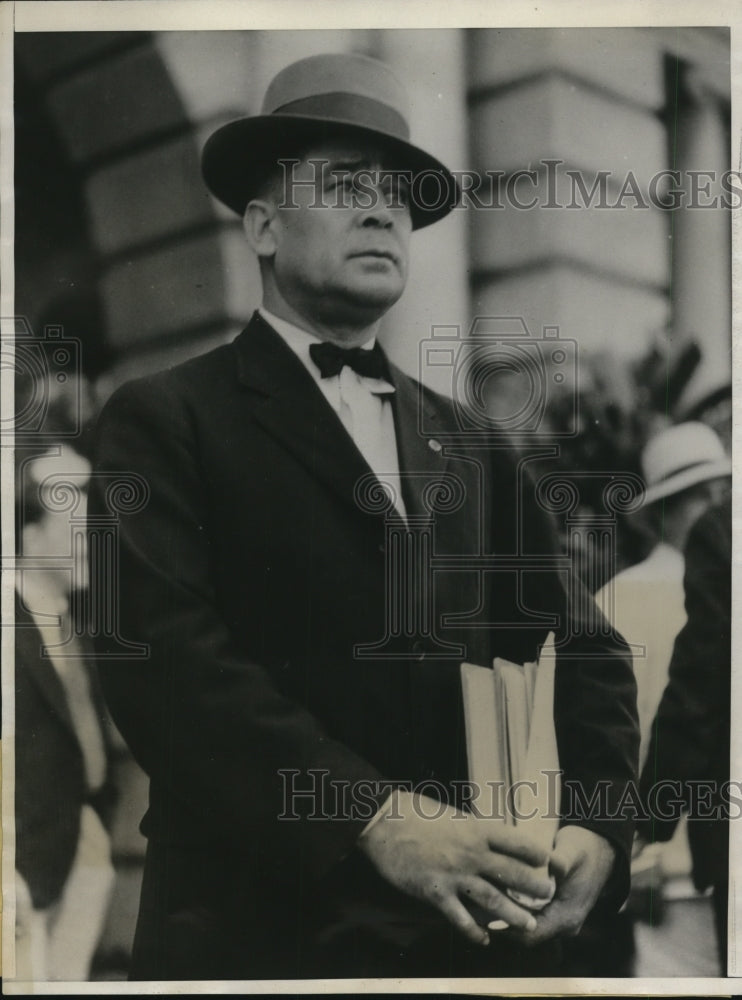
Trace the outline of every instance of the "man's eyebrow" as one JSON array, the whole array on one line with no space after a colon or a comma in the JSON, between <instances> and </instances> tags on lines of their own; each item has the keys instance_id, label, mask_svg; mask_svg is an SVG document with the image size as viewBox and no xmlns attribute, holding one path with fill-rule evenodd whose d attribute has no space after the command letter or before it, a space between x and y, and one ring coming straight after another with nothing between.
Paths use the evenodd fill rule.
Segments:
<instances>
[{"instance_id":1,"label":"man's eyebrow","mask_svg":"<svg viewBox=\"0 0 742 1000\"><path fill-rule=\"evenodd\" d=\"M364 158L360 158L355 160L330 160L326 162L331 172L352 172L364 169L372 169L373 165L371 160Z\"/></svg>"},{"instance_id":2,"label":"man's eyebrow","mask_svg":"<svg viewBox=\"0 0 742 1000\"><path fill-rule=\"evenodd\" d=\"M347 175L362 171L368 171L380 180L389 179L398 175L405 180L410 172L383 165L383 163L363 158L355 160L330 160L326 161L327 174L331 177L338 174Z\"/></svg>"}]
</instances>

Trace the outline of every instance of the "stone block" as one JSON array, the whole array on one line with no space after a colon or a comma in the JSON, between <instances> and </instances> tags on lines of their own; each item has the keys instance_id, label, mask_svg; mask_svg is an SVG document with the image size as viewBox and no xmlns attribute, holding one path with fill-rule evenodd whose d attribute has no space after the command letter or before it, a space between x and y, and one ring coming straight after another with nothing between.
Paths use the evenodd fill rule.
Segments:
<instances>
[{"instance_id":1,"label":"stone block","mask_svg":"<svg viewBox=\"0 0 742 1000\"><path fill-rule=\"evenodd\" d=\"M112 346L121 350L154 342L163 337L176 338L181 332L193 334L204 328L217 327L235 317L240 321L247 318L260 300L257 266L244 240L241 229L237 227L184 241L165 249L120 261L113 265L101 282L109 339Z\"/></svg>"},{"instance_id":2,"label":"stone block","mask_svg":"<svg viewBox=\"0 0 742 1000\"><path fill-rule=\"evenodd\" d=\"M169 369L181 363L205 353L223 344L231 342L241 329L240 324L229 324L222 330L200 335L184 335L175 342L156 345L133 346L104 373L95 384L95 395L97 406L101 407L119 386L135 378Z\"/></svg>"},{"instance_id":3,"label":"stone block","mask_svg":"<svg viewBox=\"0 0 742 1000\"><path fill-rule=\"evenodd\" d=\"M224 286L219 238L214 234L174 245L169 248L119 261L108 270L101 282L109 342L114 348L125 349L135 344L142 344L162 336L217 321L224 313Z\"/></svg>"},{"instance_id":4,"label":"stone block","mask_svg":"<svg viewBox=\"0 0 742 1000\"><path fill-rule=\"evenodd\" d=\"M422 374L427 384L437 390L436 370L420 372L420 341L429 338L433 327L439 325L467 325L469 312L468 298L469 258L464 212L452 212L448 217L428 228L413 234L411 243L409 280L403 296L382 320L380 337L390 357L401 369L417 378Z\"/></svg>"},{"instance_id":5,"label":"stone block","mask_svg":"<svg viewBox=\"0 0 742 1000\"><path fill-rule=\"evenodd\" d=\"M168 68L177 90L192 120L200 121L223 114L229 118L251 113L257 113L262 96L257 78L257 33L253 31L172 31L159 33L154 38L154 44Z\"/></svg>"},{"instance_id":6,"label":"stone block","mask_svg":"<svg viewBox=\"0 0 742 1000\"><path fill-rule=\"evenodd\" d=\"M612 281L583 271L571 265L558 263L496 280L485 280L473 290L472 305L474 316L518 316L523 318L532 335L539 337L544 326L558 326L562 338L576 341L578 355L607 351L627 359L641 356L647 349L654 335L665 328L669 314L669 299L661 293Z\"/></svg>"},{"instance_id":7,"label":"stone block","mask_svg":"<svg viewBox=\"0 0 742 1000\"><path fill-rule=\"evenodd\" d=\"M405 87L409 101L409 120L413 140L439 158L451 169L464 169L467 165L467 122L460 109L466 106L466 90L468 71L463 34L459 29L438 29L433 31L397 30L392 29L379 32L380 49L379 57L389 65Z\"/></svg>"},{"instance_id":8,"label":"stone block","mask_svg":"<svg viewBox=\"0 0 742 1000\"><path fill-rule=\"evenodd\" d=\"M163 60L153 46L149 45L119 55L60 83L51 89L48 100L51 110L71 158L76 162L84 162L93 157L116 150L124 150L130 144L167 129L172 129L187 122L186 112Z\"/></svg>"},{"instance_id":9,"label":"stone block","mask_svg":"<svg viewBox=\"0 0 742 1000\"><path fill-rule=\"evenodd\" d=\"M197 144L192 134L175 140L126 158L98 171L91 176L86 187L93 239L101 252L105 255L132 247L214 219L213 206L201 177Z\"/></svg>"},{"instance_id":10,"label":"stone block","mask_svg":"<svg viewBox=\"0 0 742 1000\"><path fill-rule=\"evenodd\" d=\"M476 104L471 115L472 161L473 169L512 171L536 166L545 158L561 159L567 166L582 169L589 174L604 170L610 171L612 184L618 194L630 173L645 190L654 174L669 167L666 130L660 121L650 113L612 101L601 94L555 76L529 82Z\"/></svg>"},{"instance_id":11,"label":"stone block","mask_svg":"<svg viewBox=\"0 0 742 1000\"><path fill-rule=\"evenodd\" d=\"M18 32L14 37L16 58L23 70L32 80L41 83L62 72L72 72L76 66L88 64L97 57L104 58L106 54L140 42L145 45L149 36L142 32L65 31L61 32Z\"/></svg>"},{"instance_id":12,"label":"stone block","mask_svg":"<svg viewBox=\"0 0 742 1000\"><path fill-rule=\"evenodd\" d=\"M670 254L671 214L646 202L648 207L637 207L633 198L624 198L623 207L598 208L598 195L589 208L569 177L559 169L548 172L542 168L535 184L525 177L516 188L516 196L523 205L535 200L535 208L519 209L507 200L506 192L500 191L501 198L481 198L479 203L472 201L467 208L470 224L472 264L475 271L519 269L533 264L568 259L619 278L658 288L668 287L670 280ZM589 193L596 178L584 177ZM606 196L607 205L615 204L615 194Z\"/></svg>"},{"instance_id":13,"label":"stone block","mask_svg":"<svg viewBox=\"0 0 742 1000\"><path fill-rule=\"evenodd\" d=\"M557 71L582 80L587 84L608 92L621 99L655 109L664 107L665 91L663 62L664 40L659 33L650 29L607 27L603 28L520 28L472 30L468 32L471 72L470 85L473 90L509 85L523 78Z\"/></svg>"},{"instance_id":14,"label":"stone block","mask_svg":"<svg viewBox=\"0 0 742 1000\"><path fill-rule=\"evenodd\" d=\"M244 325L262 301L262 287L257 259L245 240L241 224L237 224L222 231L220 243L225 290L226 317Z\"/></svg>"}]
</instances>

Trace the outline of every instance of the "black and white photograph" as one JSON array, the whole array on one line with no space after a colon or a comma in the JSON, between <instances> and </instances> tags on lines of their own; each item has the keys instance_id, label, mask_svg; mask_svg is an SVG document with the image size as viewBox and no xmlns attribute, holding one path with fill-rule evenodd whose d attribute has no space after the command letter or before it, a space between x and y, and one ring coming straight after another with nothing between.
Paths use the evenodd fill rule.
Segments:
<instances>
[{"instance_id":1,"label":"black and white photograph","mask_svg":"<svg viewBox=\"0 0 742 1000\"><path fill-rule=\"evenodd\" d=\"M739 27L730 4L584 4L419 4L274 4L160 3L2 3L2 36L2 736L3 980L6 993L402 992L689 995L734 994L742 913L735 900L742 771L735 763L732 598L737 555L733 340L742 180Z\"/></svg>"}]
</instances>

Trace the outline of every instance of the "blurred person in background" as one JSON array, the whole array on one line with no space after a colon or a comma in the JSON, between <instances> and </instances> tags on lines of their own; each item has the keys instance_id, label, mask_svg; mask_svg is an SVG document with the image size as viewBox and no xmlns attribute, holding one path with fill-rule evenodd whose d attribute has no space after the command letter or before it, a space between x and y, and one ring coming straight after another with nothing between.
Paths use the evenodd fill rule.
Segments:
<instances>
[{"instance_id":1,"label":"blurred person in background","mask_svg":"<svg viewBox=\"0 0 742 1000\"><path fill-rule=\"evenodd\" d=\"M74 631L74 602L87 585L85 520L90 461L71 444L61 440L45 452L20 450L16 481L17 552L15 642L15 844L16 870L16 978L29 980L85 981L105 922L114 876L106 827L114 796L108 770L110 733L92 664L90 645ZM73 535L72 516L80 526Z\"/></svg>"},{"instance_id":2,"label":"blurred person in background","mask_svg":"<svg viewBox=\"0 0 742 1000\"><path fill-rule=\"evenodd\" d=\"M727 809L722 790L730 775L731 585L732 518L730 491L720 503L709 508L691 529L685 551L685 606L687 621L675 640L668 680L652 728L651 739L640 782L641 799L650 818L637 822L637 838L640 843L666 842L673 836L679 820L676 804L679 798L688 817L688 830L694 886L700 891L712 887L714 919L722 975L726 975L729 838ZM671 792L671 802L662 803L651 790L665 780L680 785Z\"/></svg>"},{"instance_id":3,"label":"blurred person in background","mask_svg":"<svg viewBox=\"0 0 742 1000\"><path fill-rule=\"evenodd\" d=\"M675 639L686 621L683 581L685 566L683 553L690 530L707 508L721 499L732 470L732 463L716 433L703 423L692 421L665 428L651 437L641 455L642 474L646 485L642 507L654 543L648 556L642 561L619 572L596 595L596 601L606 617L630 644L644 648L643 655L634 650L633 662L638 691L637 699L640 725L640 769L646 760L652 722L666 683Z\"/></svg>"},{"instance_id":4,"label":"blurred person in background","mask_svg":"<svg viewBox=\"0 0 742 1000\"><path fill-rule=\"evenodd\" d=\"M690 421L661 429L650 437L641 454L641 468L646 487L643 499L642 518L654 542L646 558L618 573L597 592L596 601L604 614L634 648L633 657L640 727L640 768L647 759L653 720L665 687L676 637L686 622L683 579L685 568L684 550L690 529L709 506L720 499L731 474L731 462L718 435L702 422ZM665 850L645 849L645 843L637 841L632 862L632 894L626 909L619 914L595 913L575 948L593 963L598 953L602 956L589 971L617 976L632 975L635 955L633 917L651 905L653 922L661 920L661 900L655 896L648 900L647 889L658 889L665 876L689 872L688 845L683 823Z\"/></svg>"}]
</instances>

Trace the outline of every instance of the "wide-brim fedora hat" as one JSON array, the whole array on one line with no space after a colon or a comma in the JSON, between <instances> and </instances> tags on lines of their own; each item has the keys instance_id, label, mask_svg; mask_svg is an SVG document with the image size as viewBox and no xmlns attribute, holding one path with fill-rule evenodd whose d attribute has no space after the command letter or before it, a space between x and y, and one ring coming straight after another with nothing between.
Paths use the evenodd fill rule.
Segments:
<instances>
[{"instance_id":1,"label":"wide-brim fedora hat","mask_svg":"<svg viewBox=\"0 0 742 1000\"><path fill-rule=\"evenodd\" d=\"M700 422L689 421L668 428L655 435L647 444L641 456L641 464L646 486L643 501L645 506L701 483L731 475L732 463L718 435L708 426Z\"/></svg>"},{"instance_id":2,"label":"wide-brim fedora hat","mask_svg":"<svg viewBox=\"0 0 742 1000\"><path fill-rule=\"evenodd\" d=\"M409 171L413 177L410 207L413 229L420 229L445 217L458 202L461 193L455 177L436 157L410 142L406 91L387 64L360 54L326 54L307 57L288 66L278 73L267 89L260 114L237 119L219 128L207 141L202 152L202 173L208 189L223 203L240 215L279 159L288 157L310 144L339 134L370 138L380 143L388 154L394 170Z\"/></svg>"}]
</instances>

